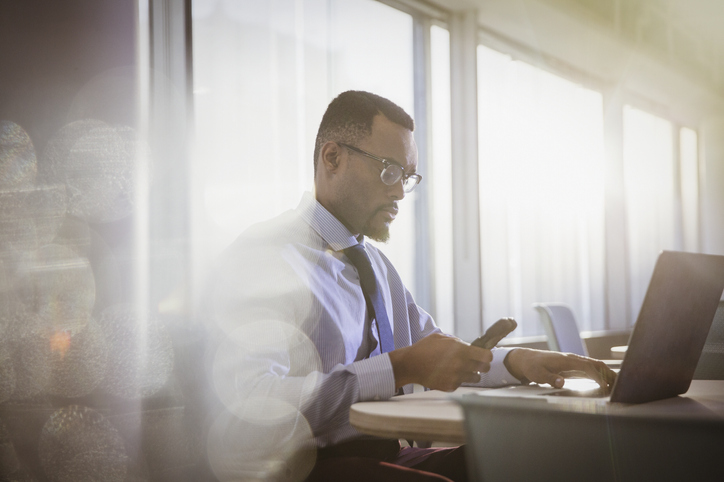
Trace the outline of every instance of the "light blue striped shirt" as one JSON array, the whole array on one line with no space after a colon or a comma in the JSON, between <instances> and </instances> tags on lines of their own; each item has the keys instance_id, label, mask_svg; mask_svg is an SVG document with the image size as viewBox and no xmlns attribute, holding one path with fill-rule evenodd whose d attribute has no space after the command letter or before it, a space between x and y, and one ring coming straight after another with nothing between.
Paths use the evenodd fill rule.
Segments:
<instances>
[{"instance_id":1,"label":"light blue striped shirt","mask_svg":"<svg viewBox=\"0 0 724 482\"><path fill-rule=\"evenodd\" d=\"M313 198L312 193L306 193L297 208L269 221L254 226L241 235L226 251L222 259L214 300L217 326L224 335L214 358L213 373L217 393L228 409L243 418L263 406L267 408L282 407L296 412L295 426L307 424L318 447L322 447L364 436L349 425L349 408L354 402L387 399L395 395L395 381L389 355L380 353L375 322L369 318L356 269L341 251L360 242L346 227ZM391 323L396 349L409 346L432 333L440 332L430 315L417 305L389 260L374 246L366 244ZM505 368L503 361L508 349L494 349L491 370L481 377L481 386L499 386L518 382ZM403 391L410 393L413 386L406 386Z\"/></svg>"}]
</instances>

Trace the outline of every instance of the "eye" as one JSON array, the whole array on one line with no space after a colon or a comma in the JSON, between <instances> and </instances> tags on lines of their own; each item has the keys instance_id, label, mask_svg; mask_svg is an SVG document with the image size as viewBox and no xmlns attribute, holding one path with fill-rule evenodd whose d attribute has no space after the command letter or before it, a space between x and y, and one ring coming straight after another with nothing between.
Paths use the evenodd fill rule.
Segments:
<instances>
[{"instance_id":1,"label":"eye","mask_svg":"<svg viewBox=\"0 0 724 482\"><path fill-rule=\"evenodd\" d=\"M381 176L384 183L388 185L393 185L401 179L403 172L401 167L395 164L389 164L383 171Z\"/></svg>"}]
</instances>

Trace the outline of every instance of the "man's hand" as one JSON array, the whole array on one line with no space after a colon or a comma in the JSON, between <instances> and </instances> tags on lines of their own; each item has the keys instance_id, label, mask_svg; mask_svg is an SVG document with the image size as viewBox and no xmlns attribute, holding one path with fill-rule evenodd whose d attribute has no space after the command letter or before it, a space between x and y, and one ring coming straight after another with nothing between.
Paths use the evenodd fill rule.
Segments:
<instances>
[{"instance_id":1,"label":"man's hand","mask_svg":"<svg viewBox=\"0 0 724 482\"><path fill-rule=\"evenodd\" d=\"M511 374L520 380L527 380L537 383L547 383L556 388L561 388L564 383L564 378L572 376L585 376L597 382L601 387L606 388L612 386L616 378L616 374L602 361L574 354L521 348L517 348L507 354L504 362L506 367Z\"/></svg>"},{"instance_id":2,"label":"man's hand","mask_svg":"<svg viewBox=\"0 0 724 482\"><path fill-rule=\"evenodd\" d=\"M455 337L437 333L426 337L411 346L398 349L389 353L395 378L396 388L411 383L417 383L429 388L447 391L453 391L464 382L473 383L480 381L479 372L488 372L492 358L492 351L472 346L465 342Z\"/></svg>"}]
</instances>

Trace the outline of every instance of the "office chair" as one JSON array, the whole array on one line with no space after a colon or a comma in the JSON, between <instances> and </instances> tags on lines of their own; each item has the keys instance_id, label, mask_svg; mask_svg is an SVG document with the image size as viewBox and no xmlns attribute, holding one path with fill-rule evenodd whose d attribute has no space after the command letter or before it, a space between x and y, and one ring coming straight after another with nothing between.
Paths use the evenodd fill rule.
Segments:
<instances>
[{"instance_id":1,"label":"office chair","mask_svg":"<svg viewBox=\"0 0 724 482\"><path fill-rule=\"evenodd\" d=\"M724 300L720 301L717 309L698 364L694 374L694 379L713 379L720 380L724 379Z\"/></svg>"},{"instance_id":2,"label":"office chair","mask_svg":"<svg viewBox=\"0 0 724 482\"><path fill-rule=\"evenodd\" d=\"M545 331L547 336L549 349L556 351L567 352L585 356L589 356L586 347L582 339L573 313L571 309L568 305L561 303L534 303L533 306L538 312Z\"/></svg>"}]
</instances>

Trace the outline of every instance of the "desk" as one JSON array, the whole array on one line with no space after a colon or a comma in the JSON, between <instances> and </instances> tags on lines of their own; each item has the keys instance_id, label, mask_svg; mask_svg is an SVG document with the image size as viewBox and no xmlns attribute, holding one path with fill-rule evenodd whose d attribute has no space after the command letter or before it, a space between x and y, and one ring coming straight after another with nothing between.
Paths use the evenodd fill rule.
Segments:
<instances>
[{"instance_id":1,"label":"desk","mask_svg":"<svg viewBox=\"0 0 724 482\"><path fill-rule=\"evenodd\" d=\"M424 441L447 442L461 444L466 442L463 411L460 405L452 399L450 392L430 391L399 396L386 401L355 403L350 410L350 422L353 427L366 434L389 438L403 438ZM674 417L694 420L715 417L724 421L724 380L693 380L688 392L682 396L639 405L624 405L614 404L609 406L607 413L633 416ZM486 389L462 387L452 393L459 395ZM690 404L692 400L698 402L695 406Z\"/></svg>"}]
</instances>

